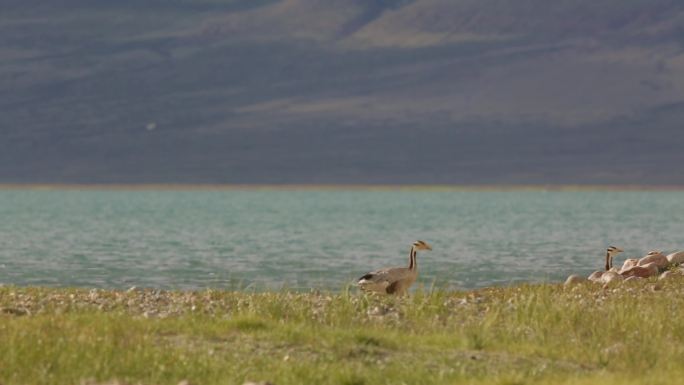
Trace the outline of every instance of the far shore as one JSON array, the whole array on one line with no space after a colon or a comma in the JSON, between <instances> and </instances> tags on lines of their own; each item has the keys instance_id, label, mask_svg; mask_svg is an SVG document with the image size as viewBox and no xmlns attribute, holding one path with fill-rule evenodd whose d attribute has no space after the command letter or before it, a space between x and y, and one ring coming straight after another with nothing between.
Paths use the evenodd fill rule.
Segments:
<instances>
[{"instance_id":1,"label":"far shore","mask_svg":"<svg viewBox=\"0 0 684 385\"><path fill-rule=\"evenodd\" d=\"M359 191L488 191L494 192L499 191L603 191L684 191L684 185L649 185L627 184L512 184L380 184L195 184L173 183L127 183L123 184L115 183L85 183L81 184L59 183L0 183L0 190L79 190L134 191L247 191L251 190L270 191L338 191L342 190Z\"/></svg>"}]
</instances>

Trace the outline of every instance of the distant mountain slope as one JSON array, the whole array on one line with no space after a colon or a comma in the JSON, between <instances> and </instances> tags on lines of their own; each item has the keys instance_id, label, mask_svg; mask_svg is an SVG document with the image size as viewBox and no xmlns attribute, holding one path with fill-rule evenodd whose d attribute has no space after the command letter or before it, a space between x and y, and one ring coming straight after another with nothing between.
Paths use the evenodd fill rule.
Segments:
<instances>
[{"instance_id":1,"label":"distant mountain slope","mask_svg":"<svg viewBox=\"0 0 684 385\"><path fill-rule=\"evenodd\" d=\"M684 3L668 0L558 0L481 1L471 0L223 0L155 0L151 1L57 0L42 4L5 0L0 18L0 182L355 183L641 183L684 184L682 144L684 140Z\"/></svg>"}]
</instances>

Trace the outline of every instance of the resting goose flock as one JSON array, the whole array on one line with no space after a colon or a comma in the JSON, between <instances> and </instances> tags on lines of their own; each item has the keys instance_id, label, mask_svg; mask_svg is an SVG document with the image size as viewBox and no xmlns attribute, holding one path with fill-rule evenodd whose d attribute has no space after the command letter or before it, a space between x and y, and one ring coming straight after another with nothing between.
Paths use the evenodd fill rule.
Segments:
<instances>
[{"instance_id":1,"label":"resting goose flock","mask_svg":"<svg viewBox=\"0 0 684 385\"><path fill-rule=\"evenodd\" d=\"M653 250L649 252L644 256L640 258L629 258L625 260L620 269L613 266L613 257L624 250L613 246L609 246L606 251L604 271L595 271L589 275L586 279L576 275L571 275L566 281L566 285L582 282L586 280L607 285L617 282L657 276L665 278L673 273L669 269L684 263L684 251L680 251L665 255L661 250ZM681 268L678 271L684 275L684 268Z\"/></svg>"}]
</instances>

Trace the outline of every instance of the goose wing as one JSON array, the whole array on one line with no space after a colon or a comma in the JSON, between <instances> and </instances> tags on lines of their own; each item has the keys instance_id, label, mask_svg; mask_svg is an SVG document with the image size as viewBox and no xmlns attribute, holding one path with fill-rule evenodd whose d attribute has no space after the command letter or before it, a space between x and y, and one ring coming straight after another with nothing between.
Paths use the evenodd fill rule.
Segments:
<instances>
[{"instance_id":1,"label":"goose wing","mask_svg":"<svg viewBox=\"0 0 684 385\"><path fill-rule=\"evenodd\" d=\"M378 291L385 292L387 287L398 281L410 277L410 269L403 267L396 267L394 268L383 269L371 272L370 272L359 278L357 284L364 290Z\"/></svg>"}]
</instances>

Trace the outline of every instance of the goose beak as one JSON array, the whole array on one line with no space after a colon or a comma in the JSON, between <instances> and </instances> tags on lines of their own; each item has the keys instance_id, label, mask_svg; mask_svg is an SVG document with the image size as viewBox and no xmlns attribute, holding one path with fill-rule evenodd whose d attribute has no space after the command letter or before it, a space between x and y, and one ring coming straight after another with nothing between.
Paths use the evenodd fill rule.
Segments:
<instances>
[{"instance_id":1,"label":"goose beak","mask_svg":"<svg viewBox=\"0 0 684 385\"><path fill-rule=\"evenodd\" d=\"M431 251L432 249L433 248L429 245L426 245L426 249Z\"/></svg>"}]
</instances>

